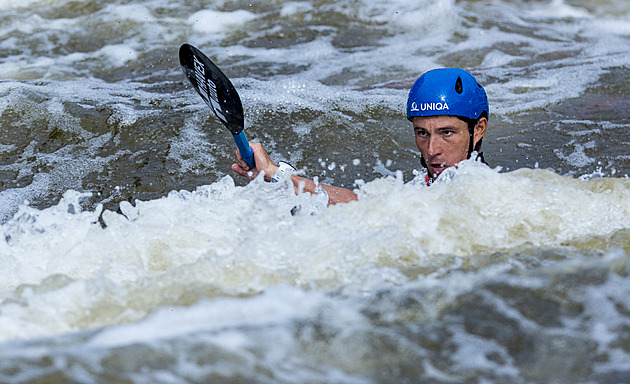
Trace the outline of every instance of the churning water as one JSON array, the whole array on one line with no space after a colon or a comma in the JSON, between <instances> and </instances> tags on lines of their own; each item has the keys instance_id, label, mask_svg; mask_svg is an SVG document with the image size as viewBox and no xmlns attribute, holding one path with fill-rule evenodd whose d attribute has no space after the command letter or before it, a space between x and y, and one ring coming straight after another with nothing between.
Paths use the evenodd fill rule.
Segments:
<instances>
[{"instance_id":1,"label":"churning water","mask_svg":"<svg viewBox=\"0 0 630 384\"><path fill-rule=\"evenodd\" d=\"M630 383L630 4L625 0L496 0L186 1L0 0L0 326L0 382L15 383L209 383ZM404 114L407 89L423 71L443 66L468 68L488 90L491 113L483 150L491 167L467 160L429 187L406 184L420 167L411 127ZM235 147L230 136L190 86L179 67L177 52L181 43L193 43L214 60L233 81L243 100L248 138L263 143L274 160L285 159L319 181L357 189L360 201L328 208L316 197L293 194L285 183L248 182L231 173Z\"/></svg>"}]
</instances>

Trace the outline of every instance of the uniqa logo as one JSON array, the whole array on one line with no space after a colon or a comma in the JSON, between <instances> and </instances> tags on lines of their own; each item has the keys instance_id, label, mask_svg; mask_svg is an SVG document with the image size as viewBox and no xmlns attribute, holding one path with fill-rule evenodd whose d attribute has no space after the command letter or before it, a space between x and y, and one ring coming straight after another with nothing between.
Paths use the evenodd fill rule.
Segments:
<instances>
[{"instance_id":1,"label":"uniqa logo","mask_svg":"<svg viewBox=\"0 0 630 384\"><path fill-rule=\"evenodd\" d=\"M412 102L411 106L411 110L412 112L423 111L434 111L449 110L449 107L447 103L442 103L438 102L436 103L421 103L419 107L417 103L416 102Z\"/></svg>"}]
</instances>

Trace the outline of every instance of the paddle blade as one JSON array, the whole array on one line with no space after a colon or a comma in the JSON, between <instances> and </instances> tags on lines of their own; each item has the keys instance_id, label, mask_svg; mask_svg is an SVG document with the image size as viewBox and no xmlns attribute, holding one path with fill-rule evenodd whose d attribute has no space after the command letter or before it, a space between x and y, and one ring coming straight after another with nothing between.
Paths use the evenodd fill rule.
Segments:
<instances>
[{"instance_id":1,"label":"paddle blade","mask_svg":"<svg viewBox=\"0 0 630 384\"><path fill-rule=\"evenodd\" d=\"M244 117L242 104L239 96L236 90L230 81L216 65L206 56L196 48L188 44L183 44L180 48L179 53L180 63L184 73L202 98L226 127L230 130L233 135L237 135L244 130Z\"/></svg>"}]
</instances>

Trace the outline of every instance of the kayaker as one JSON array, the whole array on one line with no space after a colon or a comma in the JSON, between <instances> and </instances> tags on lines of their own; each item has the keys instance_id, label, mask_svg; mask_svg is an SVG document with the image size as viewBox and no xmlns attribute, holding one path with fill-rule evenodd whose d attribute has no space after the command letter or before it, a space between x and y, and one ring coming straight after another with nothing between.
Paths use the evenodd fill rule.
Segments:
<instances>
[{"instance_id":1,"label":"kayaker","mask_svg":"<svg viewBox=\"0 0 630 384\"><path fill-rule=\"evenodd\" d=\"M476 153L477 159L484 161L481 149L482 139L488 127L489 108L485 90L468 71L456 68L443 68L428 71L417 79L410 90L407 102L407 117L413 124L415 140L421 155L421 165L427 169L424 182L429 185L446 169L455 165ZM266 181L276 181L286 174L294 171L293 167L284 162L274 163L259 143L252 143L256 168L250 170L237 151L237 163L232 165L232 169L240 175L253 179L262 171ZM329 205L357 200L357 195L349 189L321 184L317 184L312 180L292 174L290 176L296 192L327 193Z\"/></svg>"}]
</instances>

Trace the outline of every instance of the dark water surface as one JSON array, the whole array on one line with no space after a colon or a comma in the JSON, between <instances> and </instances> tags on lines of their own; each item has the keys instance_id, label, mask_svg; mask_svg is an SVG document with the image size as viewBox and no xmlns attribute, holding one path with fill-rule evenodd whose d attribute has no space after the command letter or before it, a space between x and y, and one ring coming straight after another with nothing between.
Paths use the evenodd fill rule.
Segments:
<instances>
[{"instance_id":1,"label":"dark water surface","mask_svg":"<svg viewBox=\"0 0 630 384\"><path fill-rule=\"evenodd\" d=\"M630 151L630 82L630 5L626 0L340 1L112 1L0 1L0 219L3 236L0 252L0 383L56 382L415 383L630 383ZM409 86L425 70L447 66L465 67L486 87L490 102L490 127L484 139L484 153L492 168L468 161L429 189L405 184L421 168L404 107ZM177 51L185 41L198 46L233 80L243 100L248 138L263 143L274 160L285 159L322 182L358 189L360 202L326 209L316 197L293 195L286 185L244 181L231 173L235 147L227 132L191 88L179 67ZM288 213L298 203L304 209L294 217Z\"/></svg>"}]
</instances>

